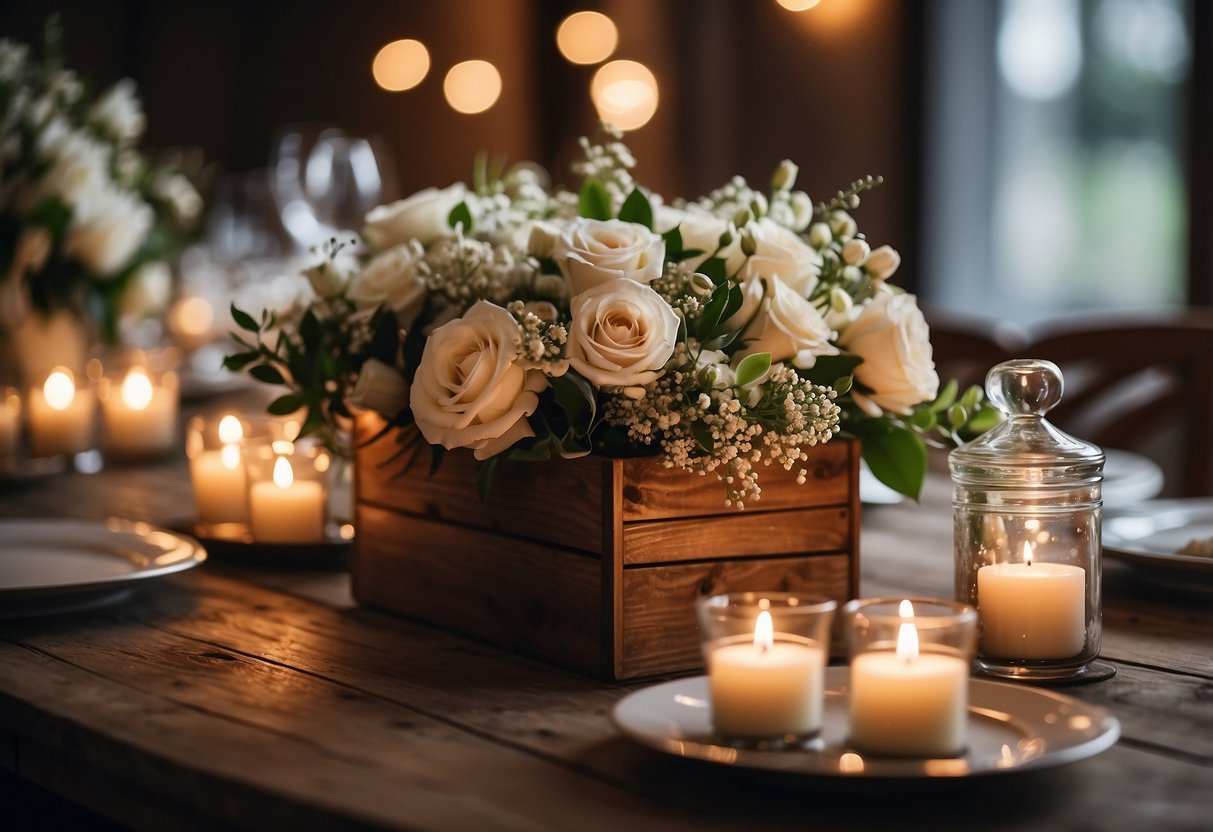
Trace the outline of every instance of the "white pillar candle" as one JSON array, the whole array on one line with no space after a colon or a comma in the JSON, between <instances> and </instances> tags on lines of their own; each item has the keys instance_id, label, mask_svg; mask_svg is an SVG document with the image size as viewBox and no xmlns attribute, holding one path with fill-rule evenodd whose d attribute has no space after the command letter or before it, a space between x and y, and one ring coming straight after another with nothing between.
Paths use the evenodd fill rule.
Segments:
<instances>
[{"instance_id":1,"label":"white pillar candle","mask_svg":"<svg viewBox=\"0 0 1213 832\"><path fill-rule=\"evenodd\" d=\"M708 671L713 727L722 735L740 738L774 738L790 735L807 736L821 730L825 652L820 646L808 641L776 640L769 611L759 612L754 638L742 637L743 641L716 646L709 654Z\"/></svg>"},{"instance_id":2,"label":"white pillar candle","mask_svg":"<svg viewBox=\"0 0 1213 832\"><path fill-rule=\"evenodd\" d=\"M204 524L247 523L248 516L247 476L239 443L243 436L243 428L239 418L229 415L221 418L217 431L221 447L215 450L201 451L190 457L190 469L197 511L197 521Z\"/></svg>"},{"instance_id":3,"label":"white pillar candle","mask_svg":"<svg viewBox=\"0 0 1213 832\"><path fill-rule=\"evenodd\" d=\"M94 394L90 388L77 389L70 370L59 366L48 376L42 388L30 390L28 420L31 456L42 457L64 454L74 454L89 450L93 444L93 434L96 406Z\"/></svg>"},{"instance_id":4,"label":"white pillar candle","mask_svg":"<svg viewBox=\"0 0 1213 832\"><path fill-rule=\"evenodd\" d=\"M15 390L0 388L0 460L11 459L16 457L20 448L21 426L21 399Z\"/></svg>"},{"instance_id":5,"label":"white pillar candle","mask_svg":"<svg viewBox=\"0 0 1213 832\"><path fill-rule=\"evenodd\" d=\"M912 622L900 624L896 651L863 652L852 660L850 671L849 713L851 741L860 749L877 754L922 757L954 756L962 752L967 743L968 663L958 656L919 652L917 630ZM902 601L902 617L912 616L908 601Z\"/></svg>"},{"instance_id":6,"label":"white pillar candle","mask_svg":"<svg viewBox=\"0 0 1213 832\"><path fill-rule=\"evenodd\" d=\"M145 370L135 367L125 375L118 390L110 390L102 404L104 423L104 445L107 450L120 455L144 455L164 452L173 447L177 439L178 392L174 373L166 373L159 385L154 384Z\"/></svg>"},{"instance_id":7,"label":"white pillar candle","mask_svg":"<svg viewBox=\"0 0 1213 832\"><path fill-rule=\"evenodd\" d=\"M295 479L289 459L279 456L274 463L273 481L253 482L249 490L250 527L254 541L269 543L305 543L322 541L324 537L325 506L326 496L321 483Z\"/></svg>"},{"instance_id":8,"label":"white pillar candle","mask_svg":"<svg viewBox=\"0 0 1213 832\"><path fill-rule=\"evenodd\" d=\"M984 655L1020 659L1058 659L1078 655L1083 649L1086 639L1085 618L1086 576L1083 567L1063 564L1034 562L1031 545L1025 542L1023 563L1001 563L981 567L977 574L978 604L981 621L981 650Z\"/></svg>"}]
</instances>

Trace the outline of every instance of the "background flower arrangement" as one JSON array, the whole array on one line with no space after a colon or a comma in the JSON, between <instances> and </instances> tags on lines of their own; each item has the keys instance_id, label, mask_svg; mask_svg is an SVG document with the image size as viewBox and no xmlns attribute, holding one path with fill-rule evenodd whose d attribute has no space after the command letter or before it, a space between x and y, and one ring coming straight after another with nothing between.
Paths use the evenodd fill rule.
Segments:
<instances>
[{"instance_id":1,"label":"background flower arrangement","mask_svg":"<svg viewBox=\"0 0 1213 832\"><path fill-rule=\"evenodd\" d=\"M126 78L98 96L63 62L60 32L55 18L48 23L41 60L36 60L26 45L0 39L0 268L0 335L10 336L36 319L28 314L32 308L43 322L59 309L96 319L107 342L117 341L119 316L137 317L158 312L169 299L172 275L162 261L200 215L203 202L190 177L199 173L199 164L181 155L153 162L137 149L146 122L134 83Z\"/></svg>"},{"instance_id":2,"label":"background flower arrangement","mask_svg":"<svg viewBox=\"0 0 1213 832\"><path fill-rule=\"evenodd\" d=\"M289 389L269 406L272 413L308 412L303 430L339 444L340 426L354 408L371 408L388 419L388 428L415 424L438 464L445 449L470 448L482 462L478 486L484 496L499 463L586 455L657 453L668 466L720 478L731 506L760 497L759 470L773 464L794 471L805 449L844 431L862 438L865 458L879 480L916 498L926 471L926 440L948 440L983 427L990 418L977 387L959 397L954 382L939 390L925 321L914 298L889 284L901 260L888 245L872 249L849 213L878 179L861 179L820 205L794 189L797 167L785 160L773 175L769 192L758 191L738 177L699 200L666 202L634 183L632 153L609 130L601 143L582 140L584 158L573 167L583 182L578 192L545 189L542 175L526 164L501 173L478 161L472 187L430 188L367 215L363 242L331 240L321 261L306 273L314 294L282 313L262 312L260 320L233 308L243 350L229 357L227 366ZM415 459L423 443L402 441L398 456Z\"/></svg>"}]
</instances>

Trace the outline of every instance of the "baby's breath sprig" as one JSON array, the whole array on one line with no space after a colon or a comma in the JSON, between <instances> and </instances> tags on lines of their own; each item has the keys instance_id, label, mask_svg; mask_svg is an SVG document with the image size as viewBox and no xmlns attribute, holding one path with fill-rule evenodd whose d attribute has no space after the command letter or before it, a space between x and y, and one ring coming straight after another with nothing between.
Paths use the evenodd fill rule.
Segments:
<instances>
[{"instance_id":1,"label":"baby's breath sprig","mask_svg":"<svg viewBox=\"0 0 1213 832\"><path fill-rule=\"evenodd\" d=\"M815 207L816 216L827 217L835 211L853 210L859 207L860 203L859 195L884 183L883 176L868 176L855 180L844 190L839 190L833 198L827 202L818 203Z\"/></svg>"}]
</instances>

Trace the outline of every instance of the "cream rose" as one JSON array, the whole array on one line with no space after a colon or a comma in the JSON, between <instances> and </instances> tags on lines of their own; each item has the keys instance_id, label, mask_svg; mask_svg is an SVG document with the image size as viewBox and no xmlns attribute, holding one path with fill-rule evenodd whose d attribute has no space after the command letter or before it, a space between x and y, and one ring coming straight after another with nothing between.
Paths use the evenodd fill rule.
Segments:
<instances>
[{"instance_id":1,"label":"cream rose","mask_svg":"<svg viewBox=\"0 0 1213 832\"><path fill-rule=\"evenodd\" d=\"M831 330L815 307L776 276L767 282L768 290L756 318L746 333L747 341L743 350L734 356L735 360L753 354L767 352L771 354L772 363L794 360L795 366L807 369L813 366L818 356L839 354L839 349L830 343Z\"/></svg>"},{"instance_id":2,"label":"cream rose","mask_svg":"<svg viewBox=\"0 0 1213 832\"><path fill-rule=\"evenodd\" d=\"M467 187L461 183L456 183L444 189L427 188L399 201L372 209L365 217L363 236L377 248L384 249L416 239L424 245L451 231L448 221L450 213L467 196Z\"/></svg>"},{"instance_id":3,"label":"cream rose","mask_svg":"<svg viewBox=\"0 0 1213 832\"><path fill-rule=\"evenodd\" d=\"M747 259L738 276L743 281L751 277L778 278L802 297L808 297L817 284L821 266L820 254L793 232L766 217L746 227L756 246L755 253Z\"/></svg>"},{"instance_id":4,"label":"cream rose","mask_svg":"<svg viewBox=\"0 0 1213 832\"><path fill-rule=\"evenodd\" d=\"M869 415L879 416L882 411L906 413L915 405L936 397L939 382L933 361L928 326L912 294L879 293L843 332L840 341L846 349L864 359L855 372L856 381L872 392L866 394L853 390L853 398Z\"/></svg>"},{"instance_id":5,"label":"cream rose","mask_svg":"<svg viewBox=\"0 0 1213 832\"><path fill-rule=\"evenodd\" d=\"M426 285L417 268L423 253L417 244L401 244L388 249L375 256L358 272L350 280L346 295L360 309L370 309L381 305L390 308L396 315L401 327L406 328L411 325L423 308L426 295Z\"/></svg>"},{"instance_id":6,"label":"cream rose","mask_svg":"<svg viewBox=\"0 0 1213 832\"><path fill-rule=\"evenodd\" d=\"M98 124L110 135L122 142L132 141L142 134L145 126L145 118L137 95L135 82L131 79L127 78L121 80L100 97L89 111L90 120Z\"/></svg>"},{"instance_id":7,"label":"cream rose","mask_svg":"<svg viewBox=\"0 0 1213 832\"><path fill-rule=\"evenodd\" d=\"M569 294L573 297L601 284L621 278L627 278L641 284L647 284L661 275L665 264L665 243L661 236L638 224L614 220L603 221L579 218L568 225L559 236L551 254L569 285Z\"/></svg>"},{"instance_id":8,"label":"cream rose","mask_svg":"<svg viewBox=\"0 0 1213 832\"><path fill-rule=\"evenodd\" d=\"M541 371L525 369L518 361L517 346L520 336L519 326L509 311L485 301L478 302L466 314L435 329L427 341L410 392L410 404L418 427L428 442L449 448L470 447L481 461L502 452L521 439L535 435L526 418L538 408L538 393L547 387L547 379Z\"/></svg>"},{"instance_id":9,"label":"cream rose","mask_svg":"<svg viewBox=\"0 0 1213 832\"><path fill-rule=\"evenodd\" d=\"M655 380L674 349L680 320L667 303L650 287L629 279L619 278L599 285L573 298L571 305L572 320L570 326L567 354L571 366L596 386L640 386Z\"/></svg>"},{"instance_id":10,"label":"cream rose","mask_svg":"<svg viewBox=\"0 0 1213 832\"><path fill-rule=\"evenodd\" d=\"M66 240L64 251L98 276L111 276L118 272L130 262L150 231L154 218L153 208L131 193L107 187L77 205Z\"/></svg>"},{"instance_id":11,"label":"cream rose","mask_svg":"<svg viewBox=\"0 0 1213 832\"><path fill-rule=\"evenodd\" d=\"M375 358L364 361L349 397L350 403L356 407L372 410L389 419L398 415L409 401L409 386L407 381L397 369Z\"/></svg>"}]
</instances>

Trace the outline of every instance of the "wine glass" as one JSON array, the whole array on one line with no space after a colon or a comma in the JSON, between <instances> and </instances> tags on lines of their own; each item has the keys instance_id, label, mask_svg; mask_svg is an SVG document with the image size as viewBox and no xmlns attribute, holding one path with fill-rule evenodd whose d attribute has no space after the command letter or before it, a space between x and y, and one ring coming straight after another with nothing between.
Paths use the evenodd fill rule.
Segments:
<instances>
[{"instance_id":1,"label":"wine glass","mask_svg":"<svg viewBox=\"0 0 1213 832\"><path fill-rule=\"evenodd\" d=\"M298 248L307 249L337 234L352 232L361 227L363 217L372 208L396 196L395 172L390 153L380 137L349 134L337 127L324 125L293 125L283 129L279 135L271 158L270 185L282 224Z\"/></svg>"}]
</instances>

